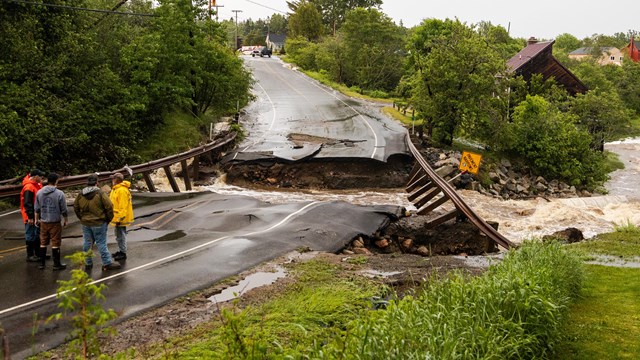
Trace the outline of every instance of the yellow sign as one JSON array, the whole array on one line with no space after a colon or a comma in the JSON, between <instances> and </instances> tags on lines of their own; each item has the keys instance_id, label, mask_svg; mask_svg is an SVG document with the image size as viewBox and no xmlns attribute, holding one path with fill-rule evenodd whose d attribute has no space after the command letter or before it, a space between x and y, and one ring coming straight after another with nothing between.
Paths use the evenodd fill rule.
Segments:
<instances>
[{"instance_id":1,"label":"yellow sign","mask_svg":"<svg viewBox=\"0 0 640 360\"><path fill-rule=\"evenodd\" d=\"M471 152L464 151L459 165L459 169L470 173L477 174L479 169L480 164L482 157L480 154L471 153Z\"/></svg>"}]
</instances>

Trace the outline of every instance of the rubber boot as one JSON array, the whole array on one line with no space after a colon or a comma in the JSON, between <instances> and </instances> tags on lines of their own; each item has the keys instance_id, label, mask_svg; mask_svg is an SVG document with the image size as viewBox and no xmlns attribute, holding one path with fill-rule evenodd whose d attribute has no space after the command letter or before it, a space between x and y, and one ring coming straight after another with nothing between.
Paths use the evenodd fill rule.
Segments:
<instances>
[{"instance_id":1,"label":"rubber boot","mask_svg":"<svg viewBox=\"0 0 640 360\"><path fill-rule=\"evenodd\" d=\"M46 247L40 247L39 250L39 269L44 269L45 267L45 262L46 258L45 256L47 249Z\"/></svg>"},{"instance_id":2,"label":"rubber boot","mask_svg":"<svg viewBox=\"0 0 640 360\"><path fill-rule=\"evenodd\" d=\"M39 256L39 243L37 242L31 241L27 241L25 242L26 246L27 257L26 260L28 262L38 262L40 261Z\"/></svg>"},{"instance_id":3,"label":"rubber boot","mask_svg":"<svg viewBox=\"0 0 640 360\"><path fill-rule=\"evenodd\" d=\"M62 264L60 260L60 249L58 248L52 248L52 255L54 263L53 268L53 270L62 270L66 269L66 264Z\"/></svg>"}]
</instances>

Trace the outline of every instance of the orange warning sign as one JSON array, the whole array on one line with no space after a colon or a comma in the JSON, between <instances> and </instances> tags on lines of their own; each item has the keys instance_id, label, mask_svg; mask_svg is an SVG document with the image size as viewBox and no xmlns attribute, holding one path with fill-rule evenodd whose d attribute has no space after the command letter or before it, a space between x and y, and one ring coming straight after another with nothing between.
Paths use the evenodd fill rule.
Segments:
<instances>
[{"instance_id":1,"label":"orange warning sign","mask_svg":"<svg viewBox=\"0 0 640 360\"><path fill-rule=\"evenodd\" d=\"M479 169L480 164L482 157L480 154L471 153L471 152L464 151L459 165L459 169L470 173L477 174Z\"/></svg>"}]
</instances>

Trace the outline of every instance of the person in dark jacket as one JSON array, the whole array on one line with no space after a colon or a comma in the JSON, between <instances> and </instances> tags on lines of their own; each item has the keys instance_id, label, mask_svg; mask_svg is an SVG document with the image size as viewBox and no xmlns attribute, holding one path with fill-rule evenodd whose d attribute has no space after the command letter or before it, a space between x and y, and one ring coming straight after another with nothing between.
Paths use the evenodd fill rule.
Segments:
<instances>
[{"instance_id":1,"label":"person in dark jacket","mask_svg":"<svg viewBox=\"0 0 640 360\"><path fill-rule=\"evenodd\" d=\"M113 217L113 206L111 201L108 196L97 187L98 176L94 175L90 175L87 179L87 186L79 193L74 202L74 211L80 221L82 226L84 242L83 247L83 251L88 252L95 242L101 257L103 271L122 268L119 263L114 263L111 255L108 250L107 243L107 235L108 225ZM91 268L93 264L93 259L87 256L85 263L87 270Z\"/></svg>"},{"instance_id":2,"label":"person in dark jacket","mask_svg":"<svg viewBox=\"0 0 640 360\"><path fill-rule=\"evenodd\" d=\"M42 178L45 174L40 169L35 169L25 176L22 183L23 187L20 196L20 207L23 221L25 225L25 241L27 257L27 262L39 262L39 229L35 223L35 215L34 206L37 192L42 188Z\"/></svg>"},{"instance_id":3,"label":"person in dark jacket","mask_svg":"<svg viewBox=\"0 0 640 360\"><path fill-rule=\"evenodd\" d=\"M47 249L47 245L51 244L53 261L54 261L53 270L65 270L66 264L61 263L60 256L60 251L62 240L62 228L68 224L68 210L64 193L57 188L59 175L55 173L50 173L47 177L47 185L42 188L36 195L35 208L35 225L40 227L40 245L39 249L40 255L40 263L39 268L44 270Z\"/></svg>"}]
</instances>

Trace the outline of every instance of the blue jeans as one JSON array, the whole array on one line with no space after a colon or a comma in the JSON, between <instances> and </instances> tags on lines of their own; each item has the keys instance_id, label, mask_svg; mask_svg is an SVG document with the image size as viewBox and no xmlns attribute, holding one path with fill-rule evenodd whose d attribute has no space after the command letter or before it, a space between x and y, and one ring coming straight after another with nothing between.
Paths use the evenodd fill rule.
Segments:
<instances>
[{"instance_id":1,"label":"blue jeans","mask_svg":"<svg viewBox=\"0 0 640 360\"><path fill-rule=\"evenodd\" d=\"M84 240L83 247L83 251L86 252L92 248L92 244L95 243L100 255L103 266L110 265L113 261L107 247L107 236L108 224L106 222L98 226L88 226L82 225L83 236ZM93 261L92 257L87 257L85 260L86 265L92 265Z\"/></svg>"},{"instance_id":2,"label":"blue jeans","mask_svg":"<svg viewBox=\"0 0 640 360\"><path fill-rule=\"evenodd\" d=\"M38 246L40 243L40 231L39 227L25 223L25 240L28 242L37 242Z\"/></svg>"},{"instance_id":3,"label":"blue jeans","mask_svg":"<svg viewBox=\"0 0 640 360\"><path fill-rule=\"evenodd\" d=\"M127 250L126 241L126 236L127 232L125 226L117 226L114 228L114 232L118 246L118 250L122 253L126 254Z\"/></svg>"}]
</instances>

